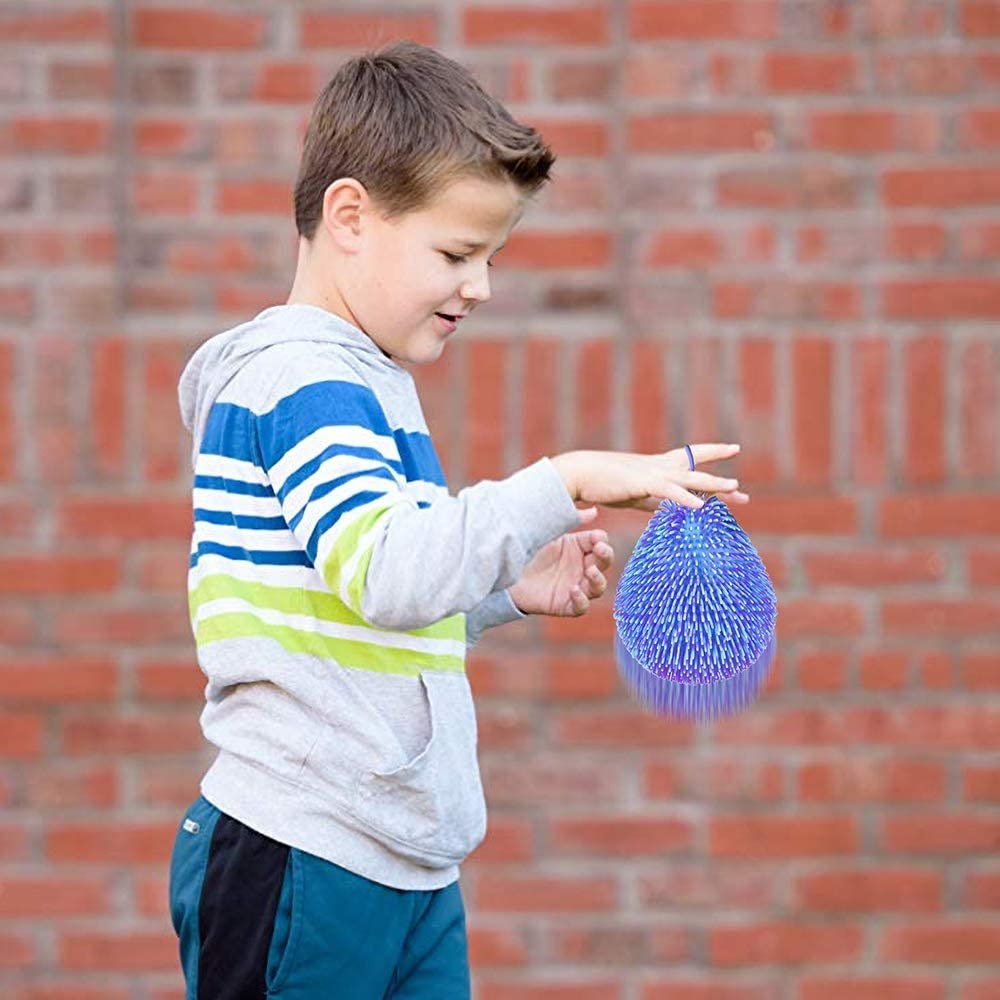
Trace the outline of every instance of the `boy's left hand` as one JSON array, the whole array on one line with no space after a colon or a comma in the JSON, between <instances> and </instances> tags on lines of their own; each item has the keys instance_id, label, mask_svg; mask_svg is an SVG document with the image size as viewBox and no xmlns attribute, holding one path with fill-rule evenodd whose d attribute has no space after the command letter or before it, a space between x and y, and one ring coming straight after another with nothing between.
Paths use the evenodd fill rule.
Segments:
<instances>
[{"instance_id":1,"label":"boy's left hand","mask_svg":"<svg viewBox=\"0 0 1000 1000\"><path fill-rule=\"evenodd\" d=\"M541 548L527 565L518 581L508 590L516 606L525 614L541 614L557 616L579 616L586 612L592 599L600 597L608 586L603 572L613 563L614 553L604 530L596 529L565 534ZM597 515L597 507L581 511L581 523L592 521Z\"/></svg>"}]
</instances>

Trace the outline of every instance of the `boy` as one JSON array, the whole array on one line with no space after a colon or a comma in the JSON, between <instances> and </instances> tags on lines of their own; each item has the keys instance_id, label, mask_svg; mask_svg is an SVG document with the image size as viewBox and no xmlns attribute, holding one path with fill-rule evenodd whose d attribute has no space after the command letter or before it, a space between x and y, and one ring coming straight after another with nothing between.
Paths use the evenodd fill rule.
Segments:
<instances>
[{"instance_id":1,"label":"boy","mask_svg":"<svg viewBox=\"0 0 1000 1000\"><path fill-rule=\"evenodd\" d=\"M483 630L531 613L580 614L604 591L613 554L604 531L566 533L597 515L574 501L655 509L663 496L698 507L691 489L735 493L735 482L689 471L682 449L662 455L574 452L540 460L502 481L483 481L450 497L406 365L433 362L467 313L490 298L488 268L533 195L545 182L554 157L534 130L519 124L460 66L428 47L403 42L344 64L319 96L308 128L294 197L300 256L289 300L202 344L180 378L183 420L193 434L194 528L189 577L190 606L200 665L208 678L201 728L218 752L177 832L170 870L170 904L190 998L464 998L470 994L459 864L485 836L486 814L476 755L476 722L463 660ZM731 457L737 446L695 445L699 461Z\"/></svg>"}]
</instances>

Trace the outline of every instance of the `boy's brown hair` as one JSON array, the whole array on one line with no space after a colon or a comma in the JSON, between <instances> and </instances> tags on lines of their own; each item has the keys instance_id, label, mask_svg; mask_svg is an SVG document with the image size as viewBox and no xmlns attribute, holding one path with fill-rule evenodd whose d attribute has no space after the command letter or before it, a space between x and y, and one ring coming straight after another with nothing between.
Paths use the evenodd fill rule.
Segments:
<instances>
[{"instance_id":1,"label":"boy's brown hair","mask_svg":"<svg viewBox=\"0 0 1000 1000\"><path fill-rule=\"evenodd\" d=\"M527 197L533 194L547 181L555 156L534 128L518 123L497 99L487 93L466 68L431 48L409 41L398 41L350 60L337 71L316 100L307 129L294 194L296 225L300 236L312 241L321 218L325 190L336 178L350 176L361 182L382 213L391 219L426 206L448 183L468 176L513 181Z\"/></svg>"}]
</instances>

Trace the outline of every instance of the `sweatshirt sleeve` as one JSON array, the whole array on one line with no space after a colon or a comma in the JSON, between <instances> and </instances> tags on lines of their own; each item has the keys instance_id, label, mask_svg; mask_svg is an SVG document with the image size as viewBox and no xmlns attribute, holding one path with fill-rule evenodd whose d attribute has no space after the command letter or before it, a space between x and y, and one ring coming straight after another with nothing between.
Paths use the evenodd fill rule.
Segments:
<instances>
[{"instance_id":1,"label":"sweatshirt sleeve","mask_svg":"<svg viewBox=\"0 0 1000 1000\"><path fill-rule=\"evenodd\" d=\"M408 446L405 433L391 430L377 399L366 385L330 379L302 387L256 418L257 441L263 463L289 526L332 592L367 623L381 628L407 630L421 628L458 613L470 613L490 595L515 583L529 559L542 545L579 524L579 513L550 459L544 458L500 481L484 480L457 493L419 502L408 492L399 448ZM475 626L498 613L503 604L495 601L482 610Z\"/></svg>"}]
</instances>

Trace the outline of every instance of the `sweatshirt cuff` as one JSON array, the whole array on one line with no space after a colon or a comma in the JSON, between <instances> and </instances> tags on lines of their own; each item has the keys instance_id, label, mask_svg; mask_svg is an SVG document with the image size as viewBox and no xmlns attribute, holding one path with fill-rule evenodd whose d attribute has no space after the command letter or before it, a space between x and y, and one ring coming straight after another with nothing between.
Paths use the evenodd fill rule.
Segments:
<instances>
[{"instance_id":1,"label":"sweatshirt cuff","mask_svg":"<svg viewBox=\"0 0 1000 1000\"><path fill-rule=\"evenodd\" d=\"M474 646L486 629L530 616L518 610L507 589L491 593L471 612L466 617L467 636L466 640L467 646Z\"/></svg>"}]
</instances>

